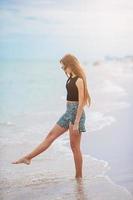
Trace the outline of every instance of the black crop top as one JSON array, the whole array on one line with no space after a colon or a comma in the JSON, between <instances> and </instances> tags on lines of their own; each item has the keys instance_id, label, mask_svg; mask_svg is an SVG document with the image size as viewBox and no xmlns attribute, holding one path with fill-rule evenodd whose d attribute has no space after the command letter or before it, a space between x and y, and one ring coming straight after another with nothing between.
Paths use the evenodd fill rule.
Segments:
<instances>
[{"instance_id":1,"label":"black crop top","mask_svg":"<svg viewBox=\"0 0 133 200\"><path fill-rule=\"evenodd\" d=\"M72 77L70 76L67 81L66 84L67 94L67 98L66 99L70 101L78 101L78 89L76 83L75 83L78 78L78 76Z\"/></svg>"}]
</instances>

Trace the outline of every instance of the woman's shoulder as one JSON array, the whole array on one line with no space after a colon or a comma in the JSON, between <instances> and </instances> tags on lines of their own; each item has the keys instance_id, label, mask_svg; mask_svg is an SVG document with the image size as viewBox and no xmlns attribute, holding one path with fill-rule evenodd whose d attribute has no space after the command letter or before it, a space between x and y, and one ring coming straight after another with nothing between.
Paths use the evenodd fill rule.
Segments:
<instances>
[{"instance_id":1,"label":"woman's shoulder","mask_svg":"<svg viewBox=\"0 0 133 200\"><path fill-rule=\"evenodd\" d=\"M75 82L83 82L83 79L80 77L78 75L76 80L78 80Z\"/></svg>"},{"instance_id":2,"label":"woman's shoulder","mask_svg":"<svg viewBox=\"0 0 133 200\"><path fill-rule=\"evenodd\" d=\"M77 77L76 82L77 87L78 86L83 85L83 79L81 77Z\"/></svg>"}]
</instances>

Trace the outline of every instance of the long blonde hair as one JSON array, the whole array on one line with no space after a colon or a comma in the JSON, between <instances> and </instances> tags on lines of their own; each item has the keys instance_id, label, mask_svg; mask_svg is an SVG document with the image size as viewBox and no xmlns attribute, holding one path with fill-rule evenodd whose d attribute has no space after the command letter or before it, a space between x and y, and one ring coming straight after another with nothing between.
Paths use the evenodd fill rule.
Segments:
<instances>
[{"instance_id":1,"label":"long blonde hair","mask_svg":"<svg viewBox=\"0 0 133 200\"><path fill-rule=\"evenodd\" d=\"M86 105L90 106L91 102L91 100L88 90L87 86L87 82L84 68L81 65L79 61L74 55L70 54L66 54L62 59L61 57L60 63L62 62L65 67L67 67L71 68L71 69L74 73L75 74L79 77L82 78L84 85L84 97L83 104ZM65 72L67 76L68 77L69 77L66 71ZM70 76L72 75L71 73Z\"/></svg>"}]
</instances>

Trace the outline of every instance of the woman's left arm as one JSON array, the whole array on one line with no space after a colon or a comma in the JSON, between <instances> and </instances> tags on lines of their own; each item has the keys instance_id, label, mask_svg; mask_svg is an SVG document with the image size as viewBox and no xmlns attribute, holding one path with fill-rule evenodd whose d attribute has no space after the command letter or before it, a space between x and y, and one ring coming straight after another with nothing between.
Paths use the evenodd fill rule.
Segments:
<instances>
[{"instance_id":1,"label":"woman's left arm","mask_svg":"<svg viewBox=\"0 0 133 200\"><path fill-rule=\"evenodd\" d=\"M78 94L79 102L77 111L75 121L74 123L76 124L79 123L83 110L84 106L83 104L84 96L84 86L82 78L78 78L76 82L76 83L78 90Z\"/></svg>"}]
</instances>

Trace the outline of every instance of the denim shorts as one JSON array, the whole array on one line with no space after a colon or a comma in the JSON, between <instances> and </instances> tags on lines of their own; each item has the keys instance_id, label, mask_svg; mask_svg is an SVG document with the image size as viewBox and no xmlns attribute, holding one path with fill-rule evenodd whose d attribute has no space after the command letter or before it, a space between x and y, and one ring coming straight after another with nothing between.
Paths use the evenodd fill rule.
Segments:
<instances>
[{"instance_id":1,"label":"denim shorts","mask_svg":"<svg viewBox=\"0 0 133 200\"><path fill-rule=\"evenodd\" d=\"M69 123L71 122L73 125L76 117L76 115L78 106L78 102L66 102L66 110L64 114L63 113L61 117L60 117L56 123L56 124L60 125L60 126L65 128L69 128ZM83 110L79 123L79 132L86 132L85 123L86 117L84 109Z\"/></svg>"}]
</instances>

